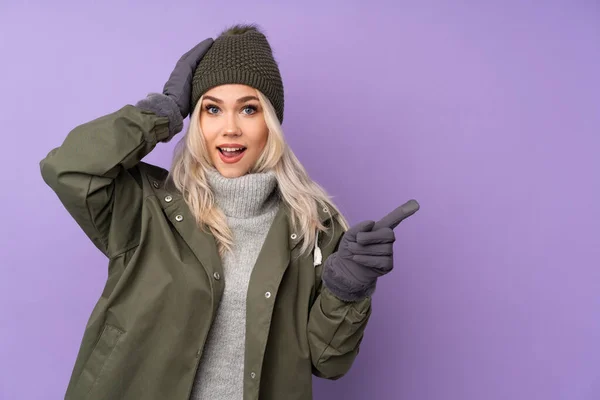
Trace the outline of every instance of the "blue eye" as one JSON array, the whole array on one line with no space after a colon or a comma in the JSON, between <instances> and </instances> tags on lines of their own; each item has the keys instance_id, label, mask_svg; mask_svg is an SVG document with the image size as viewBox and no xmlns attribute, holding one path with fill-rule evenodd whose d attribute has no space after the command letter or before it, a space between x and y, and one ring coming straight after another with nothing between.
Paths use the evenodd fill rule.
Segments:
<instances>
[{"instance_id":1,"label":"blue eye","mask_svg":"<svg viewBox=\"0 0 600 400\"><path fill-rule=\"evenodd\" d=\"M218 109L218 107L211 105L206 105L205 108L209 114L214 114L210 112L210 109L214 108Z\"/></svg>"},{"instance_id":2,"label":"blue eye","mask_svg":"<svg viewBox=\"0 0 600 400\"><path fill-rule=\"evenodd\" d=\"M219 107L211 104L207 104L204 108L208 113L212 115L215 115L219 112L211 112L211 108L212 109L220 110ZM256 107L258 106L251 105L247 105L243 107L243 111L249 109L253 111L250 113L244 113L247 115L252 115L256 113L258 108Z\"/></svg>"},{"instance_id":3,"label":"blue eye","mask_svg":"<svg viewBox=\"0 0 600 400\"><path fill-rule=\"evenodd\" d=\"M249 109L253 110L253 113L248 115L251 115L257 112L257 107L252 105L248 105L243 108L245 109Z\"/></svg>"}]
</instances>

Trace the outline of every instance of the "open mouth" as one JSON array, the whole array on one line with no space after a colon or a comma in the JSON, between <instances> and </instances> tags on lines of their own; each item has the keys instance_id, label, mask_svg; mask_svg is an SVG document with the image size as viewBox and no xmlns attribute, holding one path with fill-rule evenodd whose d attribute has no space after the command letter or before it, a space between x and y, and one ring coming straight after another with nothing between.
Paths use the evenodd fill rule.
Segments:
<instances>
[{"instance_id":1,"label":"open mouth","mask_svg":"<svg viewBox=\"0 0 600 400\"><path fill-rule=\"evenodd\" d=\"M218 147L218 149L221 153L222 154L227 157L234 157L239 155L243 153L246 149L245 147L237 148L224 148Z\"/></svg>"},{"instance_id":2,"label":"open mouth","mask_svg":"<svg viewBox=\"0 0 600 400\"><path fill-rule=\"evenodd\" d=\"M233 163L239 161L243 156L246 150L246 147L229 148L223 147L217 147L220 153L220 156L223 161L227 163Z\"/></svg>"}]
</instances>

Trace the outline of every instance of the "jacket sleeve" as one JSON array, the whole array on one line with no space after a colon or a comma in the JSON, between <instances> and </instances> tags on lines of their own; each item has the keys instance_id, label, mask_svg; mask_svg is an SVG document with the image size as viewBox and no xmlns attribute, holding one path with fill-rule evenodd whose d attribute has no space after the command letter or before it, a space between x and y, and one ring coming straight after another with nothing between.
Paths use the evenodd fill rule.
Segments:
<instances>
[{"instance_id":1,"label":"jacket sleeve","mask_svg":"<svg viewBox=\"0 0 600 400\"><path fill-rule=\"evenodd\" d=\"M40 162L41 174L44 180L56 194L63 205L94 244L108 257L115 256L136 244L133 233L136 222L136 213L141 212L142 192L139 175L133 167L156 146L157 142L169 138L169 118L159 116L152 112L128 104L119 110L74 128L67 136L61 146L54 149Z\"/></svg>"},{"instance_id":2,"label":"jacket sleeve","mask_svg":"<svg viewBox=\"0 0 600 400\"><path fill-rule=\"evenodd\" d=\"M308 337L313 367L313 374L318 377L335 380L340 378L348 372L359 352L359 348L366 326L371 314L371 296L352 302L344 301L338 298L322 284L322 279L318 279L317 295L310 311L308 325ZM337 249L343 232L341 226L336 223L334 233L333 240L326 242L322 249L324 258L316 273L320 276L325 259Z\"/></svg>"}]
</instances>

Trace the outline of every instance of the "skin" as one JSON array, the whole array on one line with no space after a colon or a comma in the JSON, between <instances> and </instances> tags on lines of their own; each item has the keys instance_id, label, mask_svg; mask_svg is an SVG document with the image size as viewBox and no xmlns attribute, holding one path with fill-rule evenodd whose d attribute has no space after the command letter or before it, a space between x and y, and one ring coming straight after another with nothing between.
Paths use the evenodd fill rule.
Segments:
<instances>
[{"instance_id":1,"label":"skin","mask_svg":"<svg viewBox=\"0 0 600 400\"><path fill-rule=\"evenodd\" d=\"M227 84L215 87L206 92L201 105L200 120L200 125L210 156L213 165L224 177L233 178L245 175L256 162L265 147L269 131L264 118L264 112L261 106L255 89L249 86L241 84ZM241 160L232 164L228 164L222 161L217 147L227 143L237 143L247 148ZM252 95L255 99L243 99Z\"/></svg>"}]
</instances>

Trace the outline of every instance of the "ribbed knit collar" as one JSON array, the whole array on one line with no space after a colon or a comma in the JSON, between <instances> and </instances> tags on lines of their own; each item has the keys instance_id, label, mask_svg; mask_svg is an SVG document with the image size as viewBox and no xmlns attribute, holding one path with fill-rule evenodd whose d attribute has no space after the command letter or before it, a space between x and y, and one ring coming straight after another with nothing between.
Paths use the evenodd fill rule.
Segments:
<instances>
[{"instance_id":1,"label":"ribbed knit collar","mask_svg":"<svg viewBox=\"0 0 600 400\"><path fill-rule=\"evenodd\" d=\"M277 182L275 172L271 170L264 172L247 174L240 177L232 178L223 177L215 168L208 168L206 172L208 182L212 189L215 196L215 200L220 209L228 216L238 218L247 218L260 215L264 213L278 201L277 190L276 192Z\"/></svg>"}]
</instances>

